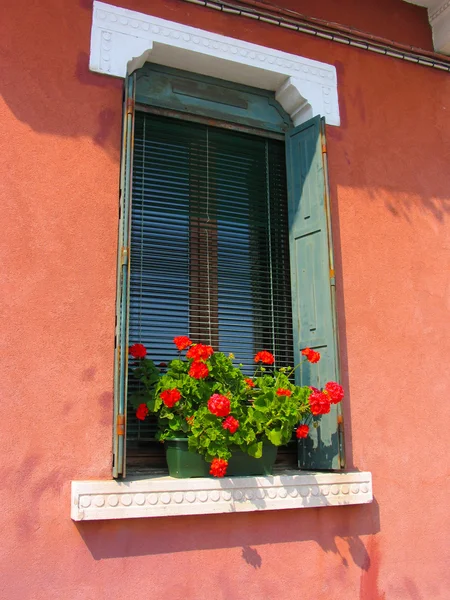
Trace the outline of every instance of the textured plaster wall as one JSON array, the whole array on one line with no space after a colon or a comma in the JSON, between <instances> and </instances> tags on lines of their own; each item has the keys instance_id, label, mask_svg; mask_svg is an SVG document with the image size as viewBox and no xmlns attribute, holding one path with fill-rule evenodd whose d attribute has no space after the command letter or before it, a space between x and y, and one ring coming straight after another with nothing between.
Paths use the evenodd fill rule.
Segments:
<instances>
[{"instance_id":1,"label":"textured plaster wall","mask_svg":"<svg viewBox=\"0 0 450 600\"><path fill-rule=\"evenodd\" d=\"M450 78L447 74L191 6L174 0L127 2L128 7L338 65L342 128L328 128L330 177L338 278L338 297L344 385L348 391L345 405L348 465L373 472L375 502L370 506L74 524L69 517L70 480L110 477L111 445L113 341L121 105L121 81L88 73L91 2L17 1L4 6L0 25L2 98L0 105L2 171L0 182L2 203L1 270L1 433L2 447L0 598L8 600L199 599L223 600L300 598L320 600L444 600L449 597L448 499L449 353Z\"/></svg>"}]
</instances>

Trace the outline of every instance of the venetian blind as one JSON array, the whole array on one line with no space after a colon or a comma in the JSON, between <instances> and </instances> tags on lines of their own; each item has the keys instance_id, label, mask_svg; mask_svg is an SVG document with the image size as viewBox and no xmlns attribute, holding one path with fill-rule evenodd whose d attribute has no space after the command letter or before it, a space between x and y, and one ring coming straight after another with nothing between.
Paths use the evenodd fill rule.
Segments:
<instances>
[{"instance_id":1,"label":"venetian blind","mask_svg":"<svg viewBox=\"0 0 450 600\"><path fill-rule=\"evenodd\" d=\"M156 364L167 363L178 355L171 339L178 335L189 335L193 341L210 344L217 350L236 355L236 364L242 363L246 372L252 375L254 368L253 356L258 350L265 349L274 353L277 367L293 364L292 320L287 213L287 200L284 143L231 130L137 112L135 124L132 203L129 344L140 342L148 348L148 355ZM128 438L138 434L138 424L129 414Z\"/></svg>"}]
</instances>

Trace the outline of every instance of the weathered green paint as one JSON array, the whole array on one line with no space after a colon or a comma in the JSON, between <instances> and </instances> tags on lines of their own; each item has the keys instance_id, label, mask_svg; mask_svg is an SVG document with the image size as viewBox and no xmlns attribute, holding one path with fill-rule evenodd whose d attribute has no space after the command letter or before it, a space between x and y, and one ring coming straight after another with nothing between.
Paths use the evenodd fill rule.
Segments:
<instances>
[{"instance_id":1,"label":"weathered green paint","mask_svg":"<svg viewBox=\"0 0 450 600\"><path fill-rule=\"evenodd\" d=\"M126 395L128 371L128 328L129 294L129 251L131 200L132 162L134 139L134 113L135 75L125 78L124 95L122 153L119 210L119 228L117 278L116 311L116 325L114 387L114 420L113 453L114 457L113 476L125 475L125 464L126 408Z\"/></svg>"},{"instance_id":2,"label":"weathered green paint","mask_svg":"<svg viewBox=\"0 0 450 600\"><path fill-rule=\"evenodd\" d=\"M327 381L339 381L339 373L334 296L334 271L332 257L331 232L325 157L321 154L326 147L320 117L316 117L287 133L286 139L291 270L295 363L301 362L301 350L307 347L320 351L321 359L316 365L305 361L299 369L297 375L297 384L323 387ZM337 469L341 467L338 419L338 408L332 405L331 413L323 417L318 429L311 427L311 437L299 443L299 467L310 469Z\"/></svg>"},{"instance_id":3,"label":"weathered green paint","mask_svg":"<svg viewBox=\"0 0 450 600\"><path fill-rule=\"evenodd\" d=\"M276 101L274 92L258 89L192 73L164 67L147 62L136 74L136 102L156 108L170 110L187 115L195 115L274 133L283 134L291 127L291 121L289 116Z\"/></svg>"}]
</instances>

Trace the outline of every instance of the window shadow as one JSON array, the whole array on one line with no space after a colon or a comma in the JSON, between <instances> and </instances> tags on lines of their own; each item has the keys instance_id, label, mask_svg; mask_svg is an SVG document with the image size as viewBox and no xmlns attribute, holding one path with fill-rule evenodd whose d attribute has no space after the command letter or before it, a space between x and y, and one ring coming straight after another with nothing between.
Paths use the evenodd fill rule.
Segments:
<instances>
[{"instance_id":1,"label":"window shadow","mask_svg":"<svg viewBox=\"0 0 450 600\"><path fill-rule=\"evenodd\" d=\"M92 8L87 0L73 3L52 3L46 8L28 2L26 8L8 8L3 16L2 40L3 68L0 83L1 93L13 119L25 124L33 131L43 135L67 138L88 138L101 147L113 158L119 168L122 119L122 80L94 73L89 70L89 55ZM18 142L26 135L26 154L33 152L36 137L31 139L27 130L24 134L19 127L16 133ZM54 142L49 142L47 138L41 138L41 151L54 152ZM47 160L46 169L58 167Z\"/></svg>"},{"instance_id":2,"label":"window shadow","mask_svg":"<svg viewBox=\"0 0 450 600\"><path fill-rule=\"evenodd\" d=\"M242 548L242 559L257 570L262 565L261 547L266 545L313 541L326 552L340 555L344 566L349 566L349 560L364 570L370 569L370 559L362 536L372 536L380 531L380 519L378 502L374 499L373 504L302 509L245 513L230 513L214 515L167 517L105 521L90 521L73 523L95 560L123 557L140 556L228 548Z\"/></svg>"},{"instance_id":3,"label":"window shadow","mask_svg":"<svg viewBox=\"0 0 450 600\"><path fill-rule=\"evenodd\" d=\"M344 63L337 52L336 65L339 87L340 127L326 127L333 157L330 167L337 185L364 190L372 202L382 202L389 213L401 220L411 220L414 209L421 208L440 222L450 210L448 162L449 142L445 135L449 123L444 99L448 96L448 80L445 73L404 65L404 75L399 77L397 61L385 61L383 77L364 79L364 89L361 83L361 69L366 68L352 62ZM80 0L72 3L53 3L46 14L39 5L27 3L26 11L12 7L5 11L2 41L4 63L8 68L3 70L0 85L2 95L13 116L36 132L64 137L88 137L103 148L119 163L122 120L122 80L89 71L90 34L92 21L92 0ZM317 59L330 62L329 50L317 39ZM389 102L395 99L403 109L400 113ZM135 9L145 11L145 3L139 1ZM365 54L365 64L378 59ZM49 25L43 45L42 28ZM414 69L415 77L408 77L408 68ZM429 93L430 87L434 90L431 106ZM16 12L20 14L20 26L18 30ZM215 15L218 24L222 16Z\"/></svg>"}]
</instances>

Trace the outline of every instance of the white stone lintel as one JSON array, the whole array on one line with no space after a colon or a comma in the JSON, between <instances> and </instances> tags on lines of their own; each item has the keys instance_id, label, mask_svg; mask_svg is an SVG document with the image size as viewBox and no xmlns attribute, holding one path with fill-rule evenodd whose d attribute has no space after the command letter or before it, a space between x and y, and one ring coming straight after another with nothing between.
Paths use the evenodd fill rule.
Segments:
<instances>
[{"instance_id":1,"label":"white stone lintel","mask_svg":"<svg viewBox=\"0 0 450 600\"><path fill-rule=\"evenodd\" d=\"M434 46L436 51L445 54L450 55L450 0L447 0L440 3L436 6L428 9L429 19L432 29Z\"/></svg>"},{"instance_id":2,"label":"white stone lintel","mask_svg":"<svg viewBox=\"0 0 450 600\"><path fill-rule=\"evenodd\" d=\"M432 31L434 47L435 51L439 53L450 55L450 0L405 0L406 2L418 5L427 8L428 14L428 18Z\"/></svg>"},{"instance_id":3,"label":"white stone lintel","mask_svg":"<svg viewBox=\"0 0 450 600\"><path fill-rule=\"evenodd\" d=\"M329 125L340 125L336 70L332 65L181 24L114 6L94 0L91 38L90 67L92 71L123 78L126 74L143 65L146 61L264 89L274 91L279 102L290 115L296 126L316 115L323 115Z\"/></svg>"},{"instance_id":4,"label":"white stone lintel","mask_svg":"<svg viewBox=\"0 0 450 600\"><path fill-rule=\"evenodd\" d=\"M373 502L371 472L322 473L301 471L290 471L276 476L231 477L222 479L206 478L177 479L166 476L136 477L123 480L83 481L73 481L71 496L71 518L77 521L225 513L317 507L363 504Z\"/></svg>"}]
</instances>

